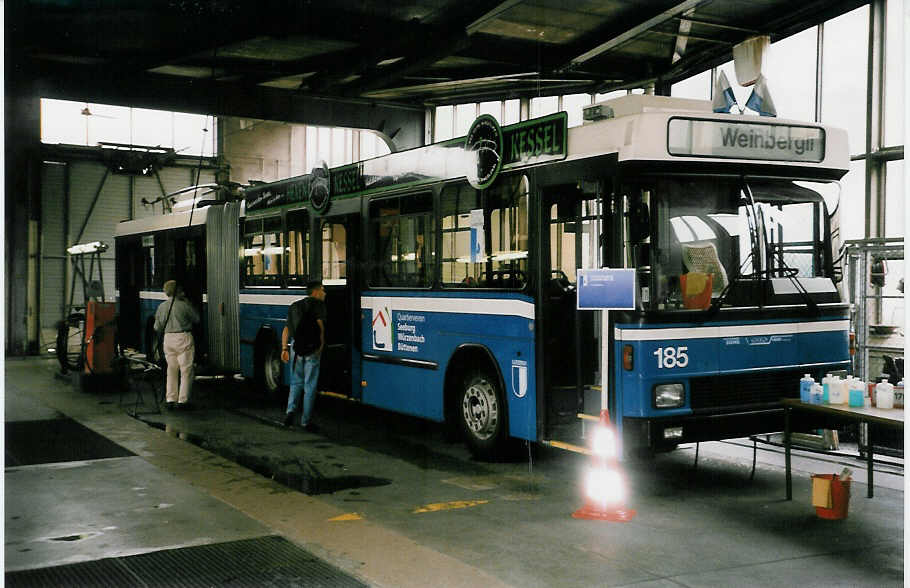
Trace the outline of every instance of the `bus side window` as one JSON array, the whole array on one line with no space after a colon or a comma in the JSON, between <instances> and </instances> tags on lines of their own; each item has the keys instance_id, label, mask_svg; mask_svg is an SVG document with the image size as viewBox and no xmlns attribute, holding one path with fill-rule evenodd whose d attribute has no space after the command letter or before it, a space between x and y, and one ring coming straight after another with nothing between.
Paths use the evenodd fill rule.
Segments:
<instances>
[{"instance_id":1,"label":"bus side window","mask_svg":"<svg viewBox=\"0 0 910 588\"><path fill-rule=\"evenodd\" d=\"M442 285L448 287L471 287L523 289L527 283L528 245L528 199L529 183L525 176L503 177L483 194L463 183L446 186L440 195L440 230L442 234Z\"/></svg>"},{"instance_id":2,"label":"bus side window","mask_svg":"<svg viewBox=\"0 0 910 588\"><path fill-rule=\"evenodd\" d=\"M398 197L375 200L370 203L370 214L372 249L370 286L412 287L429 287L434 283L435 253L435 239L433 234L432 209L432 196L428 192Z\"/></svg>"},{"instance_id":3,"label":"bus side window","mask_svg":"<svg viewBox=\"0 0 910 588\"><path fill-rule=\"evenodd\" d=\"M264 220L258 219L247 220L244 225L244 233L242 238L243 248L243 271L244 283L248 285L280 285L282 273L282 262L284 250L284 236L281 229L281 218L276 216Z\"/></svg>"},{"instance_id":4,"label":"bus side window","mask_svg":"<svg viewBox=\"0 0 910 588\"><path fill-rule=\"evenodd\" d=\"M340 285L346 283L346 263L347 259L346 242L346 228L344 224L338 223L325 222L322 227L322 278L325 283Z\"/></svg>"},{"instance_id":5,"label":"bus side window","mask_svg":"<svg viewBox=\"0 0 910 588\"><path fill-rule=\"evenodd\" d=\"M263 219L263 261L265 280L267 284L276 285L280 283L283 272L283 268L285 248L284 235L282 229L282 222L280 216Z\"/></svg>"},{"instance_id":6,"label":"bus side window","mask_svg":"<svg viewBox=\"0 0 910 588\"><path fill-rule=\"evenodd\" d=\"M447 185L441 192L439 221L442 239L441 262L442 271L441 281L445 287L478 287L483 264L471 262L471 210L481 210L480 192L465 183Z\"/></svg>"},{"instance_id":7,"label":"bus side window","mask_svg":"<svg viewBox=\"0 0 910 588\"><path fill-rule=\"evenodd\" d=\"M287 224L287 253L288 285L305 286L309 278L308 265L310 247L308 217L307 212L302 210L288 212L286 220Z\"/></svg>"}]
</instances>

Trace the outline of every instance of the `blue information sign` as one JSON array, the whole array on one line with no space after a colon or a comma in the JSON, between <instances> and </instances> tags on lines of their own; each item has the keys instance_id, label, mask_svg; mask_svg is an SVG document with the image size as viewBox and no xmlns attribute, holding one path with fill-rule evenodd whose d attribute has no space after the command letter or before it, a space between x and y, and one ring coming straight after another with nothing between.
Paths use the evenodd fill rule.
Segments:
<instances>
[{"instance_id":1,"label":"blue information sign","mask_svg":"<svg viewBox=\"0 0 910 588\"><path fill-rule=\"evenodd\" d=\"M603 268L601 269L579 269L577 283L577 309L584 310L612 309L617 310L635 310L635 294L636 288L635 269L619 269Z\"/></svg>"}]
</instances>

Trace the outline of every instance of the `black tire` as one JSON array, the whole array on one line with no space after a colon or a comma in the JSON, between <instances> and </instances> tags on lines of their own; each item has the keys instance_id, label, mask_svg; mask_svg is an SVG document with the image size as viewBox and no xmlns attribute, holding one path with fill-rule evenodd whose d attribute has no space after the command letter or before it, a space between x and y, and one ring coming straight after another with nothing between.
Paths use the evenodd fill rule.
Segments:
<instances>
[{"instance_id":1,"label":"black tire","mask_svg":"<svg viewBox=\"0 0 910 588\"><path fill-rule=\"evenodd\" d=\"M462 433L469 448L475 457L484 460L497 460L505 458L508 438L506 422L506 407L498 380L485 371L470 371L464 379L459 394L456 410Z\"/></svg>"},{"instance_id":2,"label":"black tire","mask_svg":"<svg viewBox=\"0 0 910 588\"><path fill-rule=\"evenodd\" d=\"M255 382L257 392L267 400L278 398L282 389L282 371L283 364L280 357L280 347L275 337L269 331L258 337L255 350Z\"/></svg>"},{"instance_id":3,"label":"black tire","mask_svg":"<svg viewBox=\"0 0 910 588\"><path fill-rule=\"evenodd\" d=\"M56 354L62 370L64 372L81 370L84 362L83 344L84 334L85 316L81 313L74 313L58 323L56 346Z\"/></svg>"}]
</instances>

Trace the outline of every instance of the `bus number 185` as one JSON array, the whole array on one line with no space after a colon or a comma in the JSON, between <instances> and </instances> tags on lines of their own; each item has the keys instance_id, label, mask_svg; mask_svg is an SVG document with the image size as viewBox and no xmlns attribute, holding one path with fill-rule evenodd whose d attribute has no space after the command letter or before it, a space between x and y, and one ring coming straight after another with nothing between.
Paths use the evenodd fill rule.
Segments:
<instances>
[{"instance_id":1,"label":"bus number 185","mask_svg":"<svg viewBox=\"0 0 910 588\"><path fill-rule=\"evenodd\" d=\"M683 368L687 366L689 362L687 351L688 346L680 346L678 347L661 347L656 349L653 353L657 358L657 365L659 369L665 368L669 369L676 368Z\"/></svg>"}]
</instances>

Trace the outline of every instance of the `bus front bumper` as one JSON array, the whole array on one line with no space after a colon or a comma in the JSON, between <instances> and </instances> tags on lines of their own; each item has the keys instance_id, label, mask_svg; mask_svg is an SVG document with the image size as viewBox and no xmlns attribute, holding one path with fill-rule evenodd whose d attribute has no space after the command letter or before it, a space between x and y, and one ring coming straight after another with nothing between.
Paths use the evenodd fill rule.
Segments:
<instances>
[{"instance_id":1,"label":"bus front bumper","mask_svg":"<svg viewBox=\"0 0 910 588\"><path fill-rule=\"evenodd\" d=\"M623 417L622 426L623 443L626 455L645 450L657 452L671 450L681 443L687 443L745 437L753 434L782 431L784 427L784 409L779 405L746 409L733 412L687 415L668 417Z\"/></svg>"}]
</instances>

